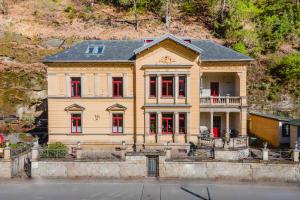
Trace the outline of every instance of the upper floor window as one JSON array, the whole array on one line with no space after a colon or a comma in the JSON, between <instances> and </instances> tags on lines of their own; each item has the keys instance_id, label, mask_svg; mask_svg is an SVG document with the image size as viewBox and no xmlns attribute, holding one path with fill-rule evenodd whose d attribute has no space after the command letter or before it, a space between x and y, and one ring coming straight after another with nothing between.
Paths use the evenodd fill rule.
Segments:
<instances>
[{"instance_id":1,"label":"upper floor window","mask_svg":"<svg viewBox=\"0 0 300 200\"><path fill-rule=\"evenodd\" d=\"M82 131L82 118L81 114L71 114L71 133L81 133Z\"/></svg>"},{"instance_id":2,"label":"upper floor window","mask_svg":"<svg viewBox=\"0 0 300 200\"><path fill-rule=\"evenodd\" d=\"M156 76L150 76L149 85L150 89L149 93L150 91L149 96L152 97L156 97L156 80L157 80Z\"/></svg>"},{"instance_id":3,"label":"upper floor window","mask_svg":"<svg viewBox=\"0 0 300 200\"><path fill-rule=\"evenodd\" d=\"M150 116L150 134L155 134L157 130L157 122L156 113L151 113Z\"/></svg>"},{"instance_id":4,"label":"upper floor window","mask_svg":"<svg viewBox=\"0 0 300 200\"><path fill-rule=\"evenodd\" d=\"M121 77L114 77L112 80L113 96L114 97L122 97L123 95L123 78Z\"/></svg>"},{"instance_id":5,"label":"upper floor window","mask_svg":"<svg viewBox=\"0 0 300 200\"><path fill-rule=\"evenodd\" d=\"M121 113L113 113L112 118L112 132L115 133L123 133L123 114Z\"/></svg>"},{"instance_id":6,"label":"upper floor window","mask_svg":"<svg viewBox=\"0 0 300 200\"><path fill-rule=\"evenodd\" d=\"M165 113L166 114L162 114L162 133L165 134L173 134L174 125L173 114L169 114Z\"/></svg>"},{"instance_id":7,"label":"upper floor window","mask_svg":"<svg viewBox=\"0 0 300 200\"><path fill-rule=\"evenodd\" d=\"M186 132L186 114L184 113L180 113L179 116L179 133L181 134L185 134Z\"/></svg>"},{"instance_id":8,"label":"upper floor window","mask_svg":"<svg viewBox=\"0 0 300 200\"><path fill-rule=\"evenodd\" d=\"M181 97L185 97L186 95L186 77L184 76L180 76L179 79L179 96Z\"/></svg>"},{"instance_id":9,"label":"upper floor window","mask_svg":"<svg viewBox=\"0 0 300 200\"><path fill-rule=\"evenodd\" d=\"M71 80L71 97L81 97L81 78L79 77L72 77Z\"/></svg>"},{"instance_id":10,"label":"upper floor window","mask_svg":"<svg viewBox=\"0 0 300 200\"><path fill-rule=\"evenodd\" d=\"M173 77L162 77L162 96L168 97L172 97L173 95Z\"/></svg>"}]
</instances>

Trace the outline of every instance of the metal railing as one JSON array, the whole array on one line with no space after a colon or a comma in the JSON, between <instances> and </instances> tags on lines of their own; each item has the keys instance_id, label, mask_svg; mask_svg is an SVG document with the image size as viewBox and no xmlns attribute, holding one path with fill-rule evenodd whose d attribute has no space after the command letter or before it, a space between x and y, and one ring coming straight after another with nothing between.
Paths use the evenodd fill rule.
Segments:
<instances>
[{"instance_id":1,"label":"metal railing","mask_svg":"<svg viewBox=\"0 0 300 200\"><path fill-rule=\"evenodd\" d=\"M219 96L213 97L215 96L212 96L208 97L200 97L200 105L241 105L242 103L242 97L238 96Z\"/></svg>"},{"instance_id":2,"label":"metal railing","mask_svg":"<svg viewBox=\"0 0 300 200\"><path fill-rule=\"evenodd\" d=\"M27 144L23 146L22 147L14 148L11 149L11 157L14 158L18 157L20 155L27 153L31 151L31 147L34 145L31 144Z\"/></svg>"},{"instance_id":3,"label":"metal railing","mask_svg":"<svg viewBox=\"0 0 300 200\"><path fill-rule=\"evenodd\" d=\"M215 138L204 136L199 136L198 139L198 146L203 147L223 147L224 143L224 139L222 138ZM229 138L229 147L232 148L247 147L248 145L248 137L246 136L240 136L238 137L233 137Z\"/></svg>"},{"instance_id":4,"label":"metal railing","mask_svg":"<svg viewBox=\"0 0 300 200\"><path fill-rule=\"evenodd\" d=\"M40 158L68 158L66 157L70 154L68 154L68 150L66 149L51 149L43 148L45 149L40 149L39 152Z\"/></svg>"}]
</instances>

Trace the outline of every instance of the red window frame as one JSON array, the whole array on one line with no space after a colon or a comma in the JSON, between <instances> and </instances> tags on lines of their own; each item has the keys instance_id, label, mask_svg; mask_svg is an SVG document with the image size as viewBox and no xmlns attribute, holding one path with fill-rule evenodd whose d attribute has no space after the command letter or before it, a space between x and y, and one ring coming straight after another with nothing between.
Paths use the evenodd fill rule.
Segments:
<instances>
[{"instance_id":1,"label":"red window frame","mask_svg":"<svg viewBox=\"0 0 300 200\"><path fill-rule=\"evenodd\" d=\"M123 119L123 113L113 113L112 116L112 132L115 133L123 133L124 128ZM115 132L114 127L114 122L116 122L117 126L117 130ZM121 127L121 132L120 130Z\"/></svg>"},{"instance_id":2,"label":"red window frame","mask_svg":"<svg viewBox=\"0 0 300 200\"><path fill-rule=\"evenodd\" d=\"M150 113L149 116L150 114L150 119L149 117L150 123L149 122L150 126L149 128L150 130L150 134L156 134L157 132L157 117L156 113ZM153 132L152 128L152 124L154 124L155 129Z\"/></svg>"},{"instance_id":3,"label":"red window frame","mask_svg":"<svg viewBox=\"0 0 300 200\"><path fill-rule=\"evenodd\" d=\"M82 115L79 113L75 113L71 114L71 133L82 133ZM73 131L73 122L75 122L75 131ZM77 129L80 127L80 131ZM79 116L74 116L77 115ZM80 126L79 125L80 123Z\"/></svg>"},{"instance_id":4,"label":"red window frame","mask_svg":"<svg viewBox=\"0 0 300 200\"><path fill-rule=\"evenodd\" d=\"M79 77L72 77L71 80L71 97L76 98L80 98L81 96L81 78ZM74 90L75 88L75 92L74 94Z\"/></svg>"},{"instance_id":5,"label":"red window frame","mask_svg":"<svg viewBox=\"0 0 300 200\"><path fill-rule=\"evenodd\" d=\"M113 97L123 97L123 78L121 77L113 77L112 80L112 91ZM117 89L115 94L114 86L118 87L117 88Z\"/></svg>"},{"instance_id":6,"label":"red window frame","mask_svg":"<svg viewBox=\"0 0 300 200\"><path fill-rule=\"evenodd\" d=\"M173 134L174 132L174 115L171 113L164 113L163 115L162 113L162 134ZM163 130L164 129L163 126L165 120L166 124L166 128L167 126L166 130ZM168 128L170 123L171 123L172 120L172 127L170 129ZM171 115L173 116L170 117L170 115ZM168 116L166 116L167 114Z\"/></svg>"},{"instance_id":7,"label":"red window frame","mask_svg":"<svg viewBox=\"0 0 300 200\"><path fill-rule=\"evenodd\" d=\"M167 77L162 77L161 90L163 98L164 97L173 97L174 93L174 77L166 76ZM170 83L172 87L171 86L171 91L169 91L169 87ZM164 84L166 89L165 92L165 94L163 88ZM169 79L170 78L172 79Z\"/></svg>"},{"instance_id":8,"label":"red window frame","mask_svg":"<svg viewBox=\"0 0 300 200\"><path fill-rule=\"evenodd\" d=\"M149 81L149 97L156 97L157 90L156 85L157 81L157 77L155 76L150 76ZM152 94L152 90L154 87L154 94Z\"/></svg>"},{"instance_id":9,"label":"red window frame","mask_svg":"<svg viewBox=\"0 0 300 200\"><path fill-rule=\"evenodd\" d=\"M179 76L179 84L178 89L179 87L178 94L179 92L179 97L185 97L186 95L186 77L184 76ZM183 90L180 89L182 88Z\"/></svg>"},{"instance_id":10,"label":"red window frame","mask_svg":"<svg viewBox=\"0 0 300 200\"><path fill-rule=\"evenodd\" d=\"M179 120L178 118L179 122L179 134L186 134L187 127L186 114L184 113L179 113ZM184 126L182 129L181 124L182 122L184 125Z\"/></svg>"}]
</instances>

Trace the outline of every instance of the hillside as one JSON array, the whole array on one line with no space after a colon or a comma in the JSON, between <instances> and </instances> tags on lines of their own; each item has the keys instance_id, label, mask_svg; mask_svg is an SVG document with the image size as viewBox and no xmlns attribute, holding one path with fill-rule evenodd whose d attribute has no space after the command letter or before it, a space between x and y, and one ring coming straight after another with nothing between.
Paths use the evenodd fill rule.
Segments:
<instances>
[{"instance_id":1,"label":"hillside","mask_svg":"<svg viewBox=\"0 0 300 200\"><path fill-rule=\"evenodd\" d=\"M256 62L249 67L248 86L250 109L258 110L296 117L300 117L300 58L299 54L300 34L300 4L297 0L291 1L280 0L265 6L266 1L258 0L254 1L234 0L223 1L209 0L152 0L141 0L135 5L133 0L21 0L0 0L0 76L1 80L0 89L0 108L6 114L12 114L21 107L29 112L43 101L46 86L45 75L45 67L40 61L43 57L60 51L81 40L88 39L129 39L160 36L165 33L171 33L175 35L205 39L210 39L256 58ZM32 92L40 94L32 96ZM278 11L283 12L277 17Z\"/></svg>"}]
</instances>

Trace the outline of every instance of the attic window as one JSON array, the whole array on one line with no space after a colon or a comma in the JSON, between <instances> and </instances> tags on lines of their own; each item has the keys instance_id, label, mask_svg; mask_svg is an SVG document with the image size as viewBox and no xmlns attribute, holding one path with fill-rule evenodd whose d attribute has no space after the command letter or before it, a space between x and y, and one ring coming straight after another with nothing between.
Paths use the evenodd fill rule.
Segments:
<instances>
[{"instance_id":1,"label":"attic window","mask_svg":"<svg viewBox=\"0 0 300 200\"><path fill-rule=\"evenodd\" d=\"M86 53L89 54L102 54L104 49L104 46L98 45L100 46L89 45L86 50Z\"/></svg>"}]
</instances>

